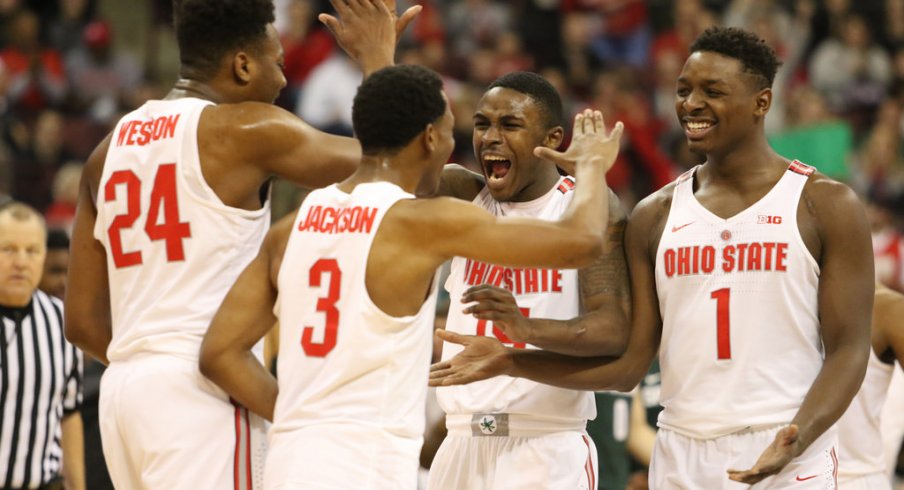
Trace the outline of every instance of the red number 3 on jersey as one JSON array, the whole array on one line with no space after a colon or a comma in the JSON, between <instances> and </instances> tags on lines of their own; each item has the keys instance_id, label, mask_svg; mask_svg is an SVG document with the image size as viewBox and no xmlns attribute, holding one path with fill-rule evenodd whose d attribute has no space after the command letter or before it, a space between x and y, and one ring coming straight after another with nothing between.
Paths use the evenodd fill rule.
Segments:
<instances>
[{"instance_id":1,"label":"red number 3 on jersey","mask_svg":"<svg viewBox=\"0 0 904 490\"><path fill-rule=\"evenodd\" d=\"M324 357L336 346L338 334L339 312L336 306L340 294L341 272L338 263L335 259L319 259L311 268L309 272L309 284L313 287L321 287L324 273L330 273L329 282L327 290L327 296L318 298L316 310L325 314L325 329L322 343L313 341L314 326L304 326L302 334L301 345L306 355L313 357Z\"/></svg>"}]
</instances>

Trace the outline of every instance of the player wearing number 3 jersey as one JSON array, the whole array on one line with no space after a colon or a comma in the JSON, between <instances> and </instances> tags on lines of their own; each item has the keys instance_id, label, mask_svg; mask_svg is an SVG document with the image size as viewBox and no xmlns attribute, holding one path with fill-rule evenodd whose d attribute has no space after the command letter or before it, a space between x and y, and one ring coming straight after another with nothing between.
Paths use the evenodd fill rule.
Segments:
<instances>
[{"instance_id":1,"label":"player wearing number 3 jersey","mask_svg":"<svg viewBox=\"0 0 904 490\"><path fill-rule=\"evenodd\" d=\"M626 248L632 288L632 332L626 353L620 359L582 359L544 352L505 349L485 339L455 339L468 346L459 357L434 368L433 384L454 384L503 373L570 388L630 390L638 384L659 350L662 373L662 405L657 440L650 468L650 487L657 489L761 489L835 489L838 464L837 438L833 426L849 404L864 377L869 351L869 326L874 285L870 237L864 213L852 191L796 161L792 162L771 151L762 127L772 101L771 86L778 63L773 50L751 33L732 28L711 28L697 39L677 81L675 107L691 151L706 155L706 162L638 204L628 222Z\"/></svg>"},{"instance_id":2,"label":"player wearing number 3 jersey","mask_svg":"<svg viewBox=\"0 0 904 490\"><path fill-rule=\"evenodd\" d=\"M471 203L451 198L414 199L437 191L443 166L453 149L453 118L438 76L424 67L404 66L383 69L364 81L353 103L353 125L364 152L358 171L340 184L309 194L295 216L289 216L271 229L257 258L243 272L216 315L201 348L201 371L250 409L273 420L264 487L275 489L415 489L423 430L438 266L455 255L514 267L572 267L587 264L600 255L607 218L605 171L615 162L621 125L606 137L601 114L588 111L575 118L575 138L566 154L546 149L546 157L558 161L577 161L577 182L571 204L558 221L496 217ZM248 351L278 318L280 325L278 383ZM514 248L509 245L523 235L535 237Z\"/></svg>"},{"instance_id":3,"label":"player wearing number 3 jersey","mask_svg":"<svg viewBox=\"0 0 904 490\"><path fill-rule=\"evenodd\" d=\"M270 223L267 181L275 174L307 186L323 186L349 176L361 156L356 141L319 132L272 103L286 82L281 70L283 55L275 28L272 0L183 0L175 3L175 24L182 63L180 79L164 100L152 100L123 117L89 158L82 182L72 245L72 267L66 302L66 336L80 347L110 365L101 381L100 418L105 457L114 486L125 489L248 489L259 487L265 435L263 420L249 414L198 372L198 353L204 332L231 284L254 256ZM355 54L366 44L369 52L359 60L367 73L392 63L395 38L393 13L379 0L340 6L341 26L329 19L341 44Z\"/></svg>"}]
</instances>

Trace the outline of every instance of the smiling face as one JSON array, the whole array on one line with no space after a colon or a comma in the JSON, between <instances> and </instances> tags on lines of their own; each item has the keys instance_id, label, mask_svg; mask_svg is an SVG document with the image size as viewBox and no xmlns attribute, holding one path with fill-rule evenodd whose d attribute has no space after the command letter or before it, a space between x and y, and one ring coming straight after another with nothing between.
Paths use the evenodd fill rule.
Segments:
<instances>
[{"instance_id":1,"label":"smiling face","mask_svg":"<svg viewBox=\"0 0 904 490\"><path fill-rule=\"evenodd\" d=\"M758 87L755 76L744 71L742 63L736 59L712 52L700 51L691 54L685 64L677 81L675 102L676 114L687 138L689 150L698 153L723 153L735 147L743 140L755 134L771 104L771 89Z\"/></svg>"},{"instance_id":2,"label":"smiling face","mask_svg":"<svg viewBox=\"0 0 904 490\"><path fill-rule=\"evenodd\" d=\"M547 129L544 114L537 101L529 95L505 87L495 87L486 93L478 103L474 116L473 143L475 155L483 170L488 189L496 201L527 201L542 196L547 190L539 180L541 175L555 170L550 163L545 162L534 156L533 151L536 146L548 146L556 149L561 141L562 132L560 127Z\"/></svg>"}]
</instances>

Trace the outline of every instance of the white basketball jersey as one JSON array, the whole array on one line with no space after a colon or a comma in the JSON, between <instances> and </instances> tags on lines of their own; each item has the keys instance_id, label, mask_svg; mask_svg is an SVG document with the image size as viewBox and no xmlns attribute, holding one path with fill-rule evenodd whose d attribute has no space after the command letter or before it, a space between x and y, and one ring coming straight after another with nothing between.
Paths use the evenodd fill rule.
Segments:
<instances>
[{"instance_id":1,"label":"white basketball jersey","mask_svg":"<svg viewBox=\"0 0 904 490\"><path fill-rule=\"evenodd\" d=\"M445 329L461 334L495 336L508 346L536 349L533 345L512 342L490 322L462 313L463 305L459 302L466 289L481 284L493 284L511 291L520 309L528 317L562 320L576 318L581 312L579 283L577 269L508 268L464 258L455 257L445 286L450 294L451 304ZM441 387L437 389L437 399L446 414L502 413L531 415L545 418L583 420L594 419L596 414L593 392L569 390L538 383L526 379L501 376L462 386ZM573 196L574 180L564 176L550 191L538 199L527 202L497 202L485 187L472 202L498 216L534 218L551 221L558 220L566 209ZM442 355L443 359L450 359L462 350L462 346L445 342Z\"/></svg>"},{"instance_id":2,"label":"white basketball jersey","mask_svg":"<svg viewBox=\"0 0 904 490\"><path fill-rule=\"evenodd\" d=\"M149 101L121 119L113 131L97 196L97 218L93 236L106 248L112 319L112 340L107 352L110 361L120 361L140 352L170 353L192 360L197 359L203 336L227 292L243 269L256 255L270 222L269 198L261 210L249 211L226 206L207 184L201 172L196 130L201 113L211 102L193 98Z\"/></svg>"},{"instance_id":3,"label":"white basketball jersey","mask_svg":"<svg viewBox=\"0 0 904 490\"><path fill-rule=\"evenodd\" d=\"M885 402L895 365L883 363L871 348L866 375L858 392L846 411L837 423L839 438L839 480L870 474L885 475L886 471L880 426L880 415Z\"/></svg>"},{"instance_id":4,"label":"white basketball jersey","mask_svg":"<svg viewBox=\"0 0 904 490\"><path fill-rule=\"evenodd\" d=\"M280 345L278 369L279 391L271 434L301 429L319 424L340 423L345 426L369 428L402 437L420 439L423 435L429 361L431 356L437 287L436 280L417 315L396 317L386 314L372 302L365 285L365 277L371 245L385 214L398 200L414 198L393 183L358 184L351 194L344 193L334 185L311 193L301 204L278 274L278 298L275 310L280 322Z\"/></svg>"},{"instance_id":5,"label":"white basketball jersey","mask_svg":"<svg viewBox=\"0 0 904 490\"><path fill-rule=\"evenodd\" d=\"M747 428L790 423L822 366L823 354L817 308L819 268L803 242L797 223L798 204L804 185L814 169L795 160L773 188L757 202L729 219L720 218L701 205L693 194L694 168L677 179L669 214L656 254L655 279L663 325L660 358L662 370L661 403L664 409L659 418L659 426L699 439L714 438Z\"/></svg>"}]
</instances>

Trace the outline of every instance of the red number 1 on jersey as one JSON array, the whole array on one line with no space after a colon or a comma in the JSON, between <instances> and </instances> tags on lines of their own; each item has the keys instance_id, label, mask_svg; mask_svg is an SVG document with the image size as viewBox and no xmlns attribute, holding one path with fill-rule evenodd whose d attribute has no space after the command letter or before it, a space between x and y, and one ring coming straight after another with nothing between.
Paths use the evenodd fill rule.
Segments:
<instances>
[{"instance_id":1,"label":"red number 1 on jersey","mask_svg":"<svg viewBox=\"0 0 904 490\"><path fill-rule=\"evenodd\" d=\"M306 355L314 357L324 357L336 346L338 334L339 312L336 306L340 294L341 274L338 263L335 259L320 259L309 269L309 284L313 287L321 287L324 273L330 273L329 282L327 290L327 296L318 298L316 310L325 314L325 330L322 342L316 342L312 340L314 327L310 326L304 326L302 334L301 345Z\"/></svg>"},{"instance_id":2,"label":"red number 1 on jersey","mask_svg":"<svg viewBox=\"0 0 904 490\"><path fill-rule=\"evenodd\" d=\"M724 288L711 292L711 298L716 300L716 310L717 330L716 334L717 342L717 359L722 360L731 359L730 326L730 316L729 312L730 292L730 288Z\"/></svg>"}]
</instances>

